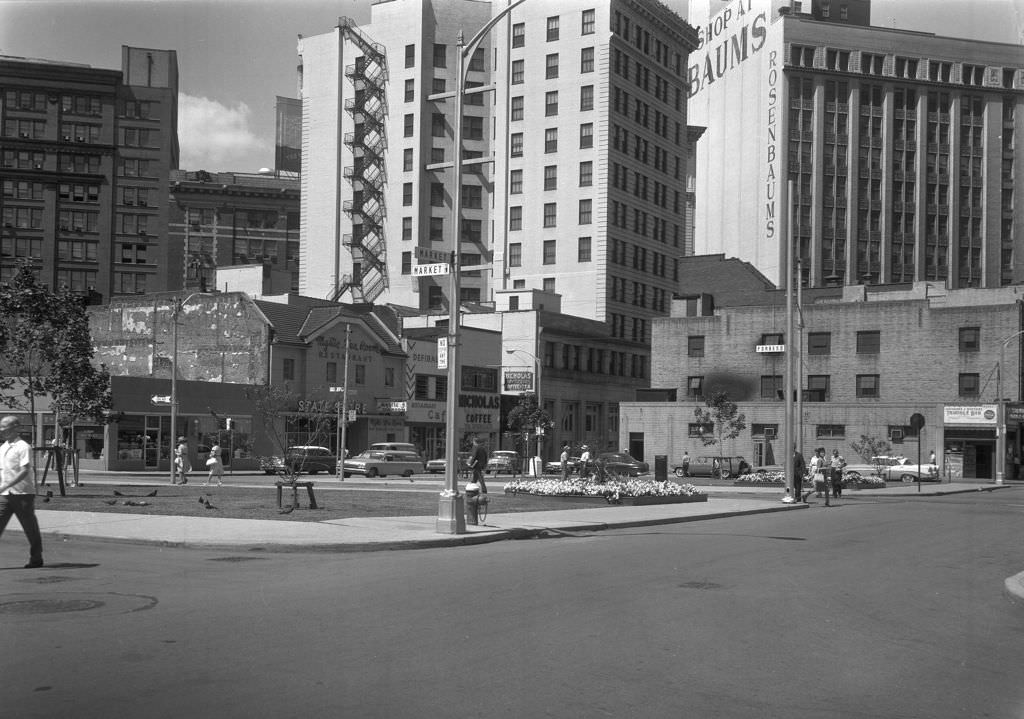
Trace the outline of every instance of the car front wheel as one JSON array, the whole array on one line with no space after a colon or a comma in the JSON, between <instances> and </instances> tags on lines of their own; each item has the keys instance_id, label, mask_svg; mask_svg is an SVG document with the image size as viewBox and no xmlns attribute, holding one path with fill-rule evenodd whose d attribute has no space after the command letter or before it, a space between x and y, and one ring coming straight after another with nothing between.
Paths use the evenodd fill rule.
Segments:
<instances>
[{"instance_id":1,"label":"car front wheel","mask_svg":"<svg viewBox=\"0 0 1024 719\"><path fill-rule=\"evenodd\" d=\"M916 478L914 475L908 474L904 474L902 475L901 476L901 481L906 483L909 482L914 482Z\"/></svg>"},{"instance_id":2,"label":"car front wheel","mask_svg":"<svg viewBox=\"0 0 1024 719\"><path fill-rule=\"evenodd\" d=\"M367 471L366 475L367 477L372 478L376 477L380 474L376 468L371 468Z\"/></svg>"},{"instance_id":3,"label":"car front wheel","mask_svg":"<svg viewBox=\"0 0 1024 719\"><path fill-rule=\"evenodd\" d=\"M680 467L678 467L674 469L674 473L676 477L681 478L685 477L685 475L684 470Z\"/></svg>"}]
</instances>

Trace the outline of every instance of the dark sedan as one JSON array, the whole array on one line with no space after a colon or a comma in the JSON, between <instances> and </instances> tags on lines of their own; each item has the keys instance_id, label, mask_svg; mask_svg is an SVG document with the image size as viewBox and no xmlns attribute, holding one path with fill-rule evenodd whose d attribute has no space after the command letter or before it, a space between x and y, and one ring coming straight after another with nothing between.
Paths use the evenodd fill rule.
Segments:
<instances>
[{"instance_id":1,"label":"dark sedan","mask_svg":"<svg viewBox=\"0 0 1024 719\"><path fill-rule=\"evenodd\" d=\"M648 463L636 459L626 453L616 452L598 454L593 462L606 473L636 477L650 472Z\"/></svg>"}]
</instances>

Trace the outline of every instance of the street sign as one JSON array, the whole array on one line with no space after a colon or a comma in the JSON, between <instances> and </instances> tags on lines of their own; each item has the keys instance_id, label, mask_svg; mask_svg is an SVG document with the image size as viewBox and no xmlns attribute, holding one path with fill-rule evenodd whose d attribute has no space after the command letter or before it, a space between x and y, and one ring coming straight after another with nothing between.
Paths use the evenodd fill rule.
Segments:
<instances>
[{"instance_id":1,"label":"street sign","mask_svg":"<svg viewBox=\"0 0 1024 719\"><path fill-rule=\"evenodd\" d=\"M345 391L345 387L343 386L331 386L329 389L330 392L343 392Z\"/></svg>"},{"instance_id":2,"label":"street sign","mask_svg":"<svg viewBox=\"0 0 1024 719\"><path fill-rule=\"evenodd\" d=\"M170 395L152 395L151 398L151 404L155 406L168 406L172 404L172 399Z\"/></svg>"},{"instance_id":3,"label":"street sign","mask_svg":"<svg viewBox=\"0 0 1024 719\"><path fill-rule=\"evenodd\" d=\"M442 275L446 275L450 273L450 265L447 263L437 263L433 264L412 265L412 275L417 276Z\"/></svg>"},{"instance_id":4,"label":"street sign","mask_svg":"<svg viewBox=\"0 0 1024 719\"><path fill-rule=\"evenodd\" d=\"M437 338L437 369L448 369L448 336L442 336Z\"/></svg>"},{"instance_id":5,"label":"street sign","mask_svg":"<svg viewBox=\"0 0 1024 719\"><path fill-rule=\"evenodd\" d=\"M439 250L430 248L417 246L415 248L415 255L416 259L431 262L440 262L447 263L450 259L450 251Z\"/></svg>"}]
</instances>

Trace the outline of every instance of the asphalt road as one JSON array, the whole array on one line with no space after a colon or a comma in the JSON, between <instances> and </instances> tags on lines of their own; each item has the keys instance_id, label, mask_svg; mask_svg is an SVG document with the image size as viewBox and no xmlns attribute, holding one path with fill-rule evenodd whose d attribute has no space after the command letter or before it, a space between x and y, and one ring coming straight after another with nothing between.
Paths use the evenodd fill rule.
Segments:
<instances>
[{"instance_id":1,"label":"asphalt road","mask_svg":"<svg viewBox=\"0 0 1024 719\"><path fill-rule=\"evenodd\" d=\"M1024 607L1003 594L1003 579L1024 569L1021 547L1024 493L1015 488L998 493L879 501L856 498L834 508L447 549L345 555L245 554L72 542L46 546L47 568L0 570L0 621L3 627L4 713L13 717L452 717L687 717L900 718L1024 717L1024 685L1019 678L1024 652ZM20 567L26 553L22 537L14 533L0 541L0 567Z\"/></svg>"}]
</instances>

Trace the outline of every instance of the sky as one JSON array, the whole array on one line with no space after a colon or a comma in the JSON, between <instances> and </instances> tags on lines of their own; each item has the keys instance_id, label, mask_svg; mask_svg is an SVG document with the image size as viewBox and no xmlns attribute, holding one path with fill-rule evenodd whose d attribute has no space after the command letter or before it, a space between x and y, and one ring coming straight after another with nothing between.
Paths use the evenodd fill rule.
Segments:
<instances>
[{"instance_id":1,"label":"sky","mask_svg":"<svg viewBox=\"0 0 1024 719\"><path fill-rule=\"evenodd\" d=\"M358 23L368 21L370 0L0 0L0 54L88 64L98 68L121 69L121 45L177 50L179 70L179 131L181 169L250 172L274 165L275 96L297 97L297 35L313 36L332 30L339 16L350 16ZM999 42L1022 43L1024 0L873 0L872 24ZM557 0L533 0L557 8ZM672 8L686 4L673 0Z\"/></svg>"}]
</instances>

